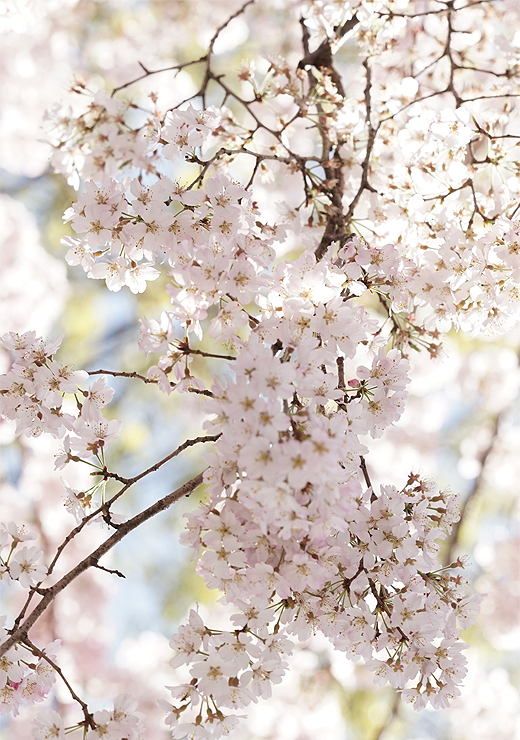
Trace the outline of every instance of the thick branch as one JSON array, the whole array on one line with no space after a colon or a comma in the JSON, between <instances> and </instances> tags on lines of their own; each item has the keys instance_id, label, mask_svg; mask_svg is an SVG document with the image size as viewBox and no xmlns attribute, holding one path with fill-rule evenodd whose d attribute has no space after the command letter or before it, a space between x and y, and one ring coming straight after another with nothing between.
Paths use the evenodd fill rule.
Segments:
<instances>
[{"instance_id":1,"label":"thick branch","mask_svg":"<svg viewBox=\"0 0 520 740\"><path fill-rule=\"evenodd\" d=\"M124 494L130 487L150 473L154 472L167 462L174 458L186 449L199 443L216 441L220 435L208 435L190 439L188 439L165 457L141 473L129 479L123 478L106 470L98 472L106 478L115 478L124 483L123 487L103 505L85 517L67 536L58 549L48 569L48 576L52 573L58 559L65 548L74 537L81 532L88 522L100 515L105 515L110 511L110 506ZM28 607L29 598L24 608ZM21 613L23 618L24 610Z\"/></svg>"},{"instance_id":2,"label":"thick branch","mask_svg":"<svg viewBox=\"0 0 520 740\"><path fill-rule=\"evenodd\" d=\"M166 510L174 503L184 496L188 496L203 483L203 472L199 474L179 488L158 501L140 513L119 526L116 532L112 535L94 551L52 586L46 589L40 589L44 594L43 598L20 626L12 632L9 638L0 645L0 658L14 645L27 639L28 632L47 609L59 593L65 589L68 585L89 568L97 566L99 559L111 549L128 534L142 524L160 512Z\"/></svg>"}]
</instances>

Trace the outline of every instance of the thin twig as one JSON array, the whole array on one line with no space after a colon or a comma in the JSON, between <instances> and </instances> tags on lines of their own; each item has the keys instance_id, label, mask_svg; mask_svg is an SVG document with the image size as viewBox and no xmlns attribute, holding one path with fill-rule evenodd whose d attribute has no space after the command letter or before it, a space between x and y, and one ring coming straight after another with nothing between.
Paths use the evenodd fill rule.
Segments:
<instances>
[{"instance_id":1,"label":"thin twig","mask_svg":"<svg viewBox=\"0 0 520 740\"><path fill-rule=\"evenodd\" d=\"M365 458L361 454L360 459L360 467L362 471L367 487L371 489L371 503L378 499L377 498L372 485L367 468Z\"/></svg>"},{"instance_id":2,"label":"thin twig","mask_svg":"<svg viewBox=\"0 0 520 740\"><path fill-rule=\"evenodd\" d=\"M130 378L139 379L146 383L151 384L157 384L157 380L148 378L136 372L113 371L104 369L100 369L93 371L87 371L89 376L102 374L111 376L116 377L125 377Z\"/></svg>"},{"instance_id":3,"label":"thin twig","mask_svg":"<svg viewBox=\"0 0 520 740\"><path fill-rule=\"evenodd\" d=\"M97 564L93 567L95 567L106 572L110 574L114 574L121 578L126 578L126 576L121 572L116 569L111 569L98 564Z\"/></svg>"},{"instance_id":4,"label":"thin twig","mask_svg":"<svg viewBox=\"0 0 520 740\"><path fill-rule=\"evenodd\" d=\"M88 706L76 693L64 675L59 665L48 656L45 652L41 650L25 635L20 641L23 644L35 655L45 660L54 670L60 677L69 691L71 696L81 707L85 720L85 725L93 729L96 727L93 717L88 710Z\"/></svg>"},{"instance_id":5,"label":"thin twig","mask_svg":"<svg viewBox=\"0 0 520 740\"><path fill-rule=\"evenodd\" d=\"M172 65L154 70L147 70L139 61L139 64L144 71L142 75L140 75L126 83L114 88L111 94L112 97L118 92L150 76L169 71L180 71L186 67L198 64L206 61L206 55L196 60L192 60L181 64Z\"/></svg>"},{"instance_id":6,"label":"thin twig","mask_svg":"<svg viewBox=\"0 0 520 740\"><path fill-rule=\"evenodd\" d=\"M134 484L149 474L158 470L163 465L178 455L186 449L199 443L214 442L218 440L221 434L214 435L206 435L195 438L189 439L180 445L172 452L167 455L159 461L148 468L144 471L132 478L128 479L127 483L129 486ZM111 498L107 505L110 505L120 494L120 493Z\"/></svg>"}]
</instances>

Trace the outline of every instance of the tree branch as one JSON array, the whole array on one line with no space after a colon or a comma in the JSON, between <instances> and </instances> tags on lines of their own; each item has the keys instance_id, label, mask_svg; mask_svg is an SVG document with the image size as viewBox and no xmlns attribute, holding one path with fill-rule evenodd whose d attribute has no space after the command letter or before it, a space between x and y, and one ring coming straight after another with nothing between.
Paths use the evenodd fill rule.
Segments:
<instances>
[{"instance_id":1,"label":"tree branch","mask_svg":"<svg viewBox=\"0 0 520 740\"><path fill-rule=\"evenodd\" d=\"M173 492L153 504L139 514L120 525L115 533L51 587L41 590L45 595L21 625L13 631L9 638L0 645L0 658L14 645L28 639L28 632L51 604L58 594L80 575L91 567L96 567L100 558L108 552L129 533L160 512L165 510L181 498L189 495L203 483L203 472L199 474Z\"/></svg>"},{"instance_id":2,"label":"tree branch","mask_svg":"<svg viewBox=\"0 0 520 740\"><path fill-rule=\"evenodd\" d=\"M69 691L71 696L81 707L85 721L85 727L89 727L93 729L96 727L92 716L88 710L88 705L78 696L61 670L60 666L35 645L26 635L20 642L26 646L30 651L30 652L46 661L60 677Z\"/></svg>"}]
</instances>

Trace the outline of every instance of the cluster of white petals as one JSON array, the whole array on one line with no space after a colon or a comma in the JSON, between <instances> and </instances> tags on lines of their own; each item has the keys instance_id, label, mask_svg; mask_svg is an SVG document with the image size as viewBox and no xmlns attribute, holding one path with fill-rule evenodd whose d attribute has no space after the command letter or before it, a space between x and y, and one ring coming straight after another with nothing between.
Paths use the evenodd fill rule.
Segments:
<instances>
[{"instance_id":1,"label":"cluster of white petals","mask_svg":"<svg viewBox=\"0 0 520 740\"><path fill-rule=\"evenodd\" d=\"M8 583L10 579L18 581L23 588L27 588L44 579L47 573L45 567L37 562L43 554L42 550L35 546L30 547L25 545L19 549L18 545L23 542L36 539L37 535L32 532L27 532L24 527L19 528L13 521L9 523L0 525L0 581Z\"/></svg>"},{"instance_id":2,"label":"cluster of white petals","mask_svg":"<svg viewBox=\"0 0 520 740\"><path fill-rule=\"evenodd\" d=\"M0 661L0 717L12 712L16 716L19 712L22 702L29 705L43 701L47 696L55 680L54 670L44 657L54 660L60 647L60 640L56 640L45 647L40 656L35 656L30 647L20 644L16 644L7 651ZM0 616L0 638L2 642L7 638L8 634L5 628L6 616Z\"/></svg>"},{"instance_id":3,"label":"cluster of white petals","mask_svg":"<svg viewBox=\"0 0 520 740\"><path fill-rule=\"evenodd\" d=\"M223 591L223 600L239 610L232 618L235 633L213 632L194 614L171 643L180 653L174 664L190 663L191 683L173 691L172 726L190 706L197 710L190 723L180 723L176 737L219 737L232 720L226 709L237 709L270 694L270 672L261 663L272 640L280 641L268 664L277 683L285 668L284 655L289 655L293 637L304 640L318 631L353 658L363 657L379 683L390 683L420 710L429 699L435 707L447 706L466 670L457 627L470 625L479 598L467 596L464 579L452 572L461 562L443 568L437 560L438 540L445 538L459 515L455 497L412 475L402 490L385 485L377 495L362 477L366 448L359 436L377 436L400 415L405 395L407 363L396 350L375 355L371 368L360 366L341 391L333 374L339 338L332 328L319 347L311 317L326 313L327 304L307 307L308 331L306 337L296 303L289 318L275 320L287 324L284 335L286 349L278 353L253 335L233 366L237 376L224 387L215 386L206 407L216 415L208 428L221 434L214 453L207 454L208 499L199 510L189 514L183 543L201 552L197 567L210 587ZM242 658L234 665L224 658L232 648ZM293 268L302 289L302 261ZM354 337L345 315L338 325ZM312 295L313 277L309 277L306 293ZM357 340L365 342L362 321ZM263 682L255 684L255 672L260 672ZM355 327L355 311L349 317Z\"/></svg>"},{"instance_id":4,"label":"cluster of white petals","mask_svg":"<svg viewBox=\"0 0 520 740\"><path fill-rule=\"evenodd\" d=\"M107 740L144 740L144 715L137 711L137 703L133 698L128 695L119 695L114 700L114 707L112 711L106 710L101 710L94 713L93 718L95 724L95 728L88 731L86 735L86 740L96 740L103 737Z\"/></svg>"},{"instance_id":5,"label":"cluster of white petals","mask_svg":"<svg viewBox=\"0 0 520 740\"><path fill-rule=\"evenodd\" d=\"M180 322L188 334L194 332L201 339L200 321L206 318L209 307L230 296L246 305L266 282L261 273L273 257L269 244L255 224L255 212L248 193L226 176L217 176L207 180L202 188L185 190L164 176L149 187L143 186L137 178L127 181L104 180L101 186L87 181L85 191L66 215L73 229L83 237L66 237L63 241L69 248L66 258L70 265L81 265L90 278L105 280L109 290L118 291L125 285L134 293L144 292L148 281L157 279L160 274L155 265L165 264L172 279L167 290L174 308L165 320ZM148 326L143 325L142 347L145 351L158 350Z\"/></svg>"},{"instance_id":6,"label":"cluster of white petals","mask_svg":"<svg viewBox=\"0 0 520 740\"><path fill-rule=\"evenodd\" d=\"M137 711L137 702L128 695L123 694L114 698L114 707L112 711L106 710L100 710L93 713L92 721L94 728L87 731L85 736L87 740L97 740L102 737L106 740L144 740L144 715ZM34 740L65 740L66 736L65 728L61 717L56 711L47 711L38 713L33 731Z\"/></svg>"},{"instance_id":7,"label":"cluster of white petals","mask_svg":"<svg viewBox=\"0 0 520 740\"><path fill-rule=\"evenodd\" d=\"M100 376L86 391L80 388L88 378L88 372L73 370L70 366L59 363L55 358L63 337L50 342L36 336L35 331L20 335L11 331L1 338L1 343L14 357L14 361L8 373L0 375L0 412L3 417L16 422L16 433L36 437L45 433L62 440L63 450L56 458L55 467L61 470L68 462L90 461L94 456L101 472L104 468L105 451L109 443L118 437L122 424L114 419L108 420L103 415L103 408L112 398L114 389L106 385L106 376ZM66 482L62 482L67 495L66 506L79 522L93 505L93 492L86 493L74 490ZM64 403L67 395L75 396L75 404L70 407Z\"/></svg>"}]
</instances>

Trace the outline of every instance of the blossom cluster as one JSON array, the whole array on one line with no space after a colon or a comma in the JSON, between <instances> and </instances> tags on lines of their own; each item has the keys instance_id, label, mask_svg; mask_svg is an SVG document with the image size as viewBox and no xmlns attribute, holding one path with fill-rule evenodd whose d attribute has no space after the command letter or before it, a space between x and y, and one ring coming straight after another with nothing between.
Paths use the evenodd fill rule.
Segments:
<instances>
[{"instance_id":1,"label":"blossom cluster","mask_svg":"<svg viewBox=\"0 0 520 740\"><path fill-rule=\"evenodd\" d=\"M236 631L210 630L194 610L190 611L188 624L181 626L177 635L173 636L170 646L179 652L171 665L175 667L188 663L192 681L169 688L175 705L164 701L160 703L168 713L167 722L174 738L203 738L226 735L239 723L236 715L225 713L222 709L241 709L260 698L270 698L272 685L280 682L288 665L283 658L291 653L291 642L287 637L269 632L264 625L272 615L252 606L247 616L238 613L233 619ZM188 721L182 714L190 707L198 711L194 722Z\"/></svg>"},{"instance_id":2,"label":"blossom cluster","mask_svg":"<svg viewBox=\"0 0 520 740\"><path fill-rule=\"evenodd\" d=\"M108 738L112 740L142 740L144 736L143 714L137 711L137 703L133 698L128 695L120 695L114 699L114 707L112 711L106 710L101 710L94 713L93 718L95 724L95 728L88 731L86 736L86 740L96 740L99 738Z\"/></svg>"},{"instance_id":3,"label":"blossom cluster","mask_svg":"<svg viewBox=\"0 0 520 740\"><path fill-rule=\"evenodd\" d=\"M54 169L67 176L72 184L79 186L78 174L85 179L99 179L102 175L111 176L118 172L122 157L133 166L146 172L153 169L147 155L153 147L154 136L147 135L148 129L135 131L125 123L125 116L131 104L112 97L103 90L99 90L93 97L85 112L79 117L74 116L71 109L65 110L58 103L45 116L45 129L54 150L51 160ZM86 94L80 84L76 91Z\"/></svg>"},{"instance_id":4,"label":"blossom cluster","mask_svg":"<svg viewBox=\"0 0 520 740\"><path fill-rule=\"evenodd\" d=\"M519 222L505 219L496 221L486 234L475 240L463 240L457 232L450 230L439 241L439 248L426 253L414 267L408 286L413 302L425 315L425 324L446 332L453 326L474 333L489 333L504 332L517 322L520 315Z\"/></svg>"},{"instance_id":5,"label":"blossom cluster","mask_svg":"<svg viewBox=\"0 0 520 740\"><path fill-rule=\"evenodd\" d=\"M55 680L54 670L44 657L48 656L53 661L60 647L60 640L56 640L45 647L41 656L35 656L30 647L20 644L16 644L7 651L0 662L0 717L12 712L15 716L19 713L20 703L33 704L43 701L50 691ZM8 634L5 628L6 616L0 616L0 641L3 642L7 638Z\"/></svg>"},{"instance_id":6,"label":"blossom cluster","mask_svg":"<svg viewBox=\"0 0 520 740\"><path fill-rule=\"evenodd\" d=\"M457 685L466 672L456 622L470 624L478 599L466 595L463 578L450 573L460 562L443 569L436 557L442 540L459 516L455 497L412 475L403 490L384 485L378 496L363 478L365 446L359 437L368 433L375 436L400 416L408 364L397 350L376 355L370 369L362 365L341 391L323 369L331 351L312 343L313 332L292 345L286 331L288 350L276 351L253 335L233 366L237 377L225 387L215 387L206 407L216 415L208 426L221 434L214 453L207 454L209 497L200 509L188 515L188 525L182 541L194 549L203 548L197 567L210 587L223 591L223 600L240 611L232 617L236 633L214 633L194 615L171 644L179 651L178 661L190 664L191 683L173 692L172 724L189 706L206 705L190 723L180 724L178 732L194 737L220 736L231 720L222 708L239 708L269 693L268 673L259 661L271 639L280 640L273 682L279 681L293 636L303 640L320 630L339 649L356 658L361 656L380 682L390 682L420 709L429 700L436 706L444 706L459 692ZM263 689L249 686L257 669L263 676ZM243 664L225 660L231 647L242 656ZM322 384L317 394L315 388L321 374Z\"/></svg>"},{"instance_id":7,"label":"blossom cluster","mask_svg":"<svg viewBox=\"0 0 520 740\"><path fill-rule=\"evenodd\" d=\"M496 221L479 239L462 238L459 231L453 228L439 234L435 246L428 250L409 252L410 257L402 257L394 244L369 244L364 238L352 237L347 246L339 250L339 257L345 261L345 273L362 285L388 298L393 312L405 311L415 315L423 331L433 336L434 331L447 332L452 327L475 333L503 333L517 321L520 314L520 293L519 244L520 222L504 218Z\"/></svg>"},{"instance_id":8,"label":"blossom cluster","mask_svg":"<svg viewBox=\"0 0 520 740\"><path fill-rule=\"evenodd\" d=\"M55 465L58 470L71 461L89 461L93 456L102 470L106 446L118 437L122 424L115 419L109 420L103 416L103 408L112 398L114 390L106 385L106 376L101 376L86 391L80 388L88 378L88 372L73 370L70 366L62 364L54 358L63 337L50 342L36 336L35 331L20 335L11 331L1 338L2 345L15 356L11 369L6 374L0 375L0 415L16 422L16 432L28 436L38 436L45 433L62 440L63 450L57 455ZM81 520L92 504L92 493L86 494L72 489L64 482L67 493L66 505L77 520ZM67 395L75 396L75 403L69 406L64 402Z\"/></svg>"},{"instance_id":9,"label":"blossom cluster","mask_svg":"<svg viewBox=\"0 0 520 740\"><path fill-rule=\"evenodd\" d=\"M174 308L168 316L185 327L186 334L193 332L201 338L200 321L207 317L208 308L227 296L247 305L266 281L260 274L273 257L267 238L263 238L256 222L250 194L224 174L206 180L201 188L186 190L165 177L159 178L153 186L146 187L137 179L126 181L105 180L102 186L87 181L85 191L66 215L77 233L84 234L83 238L70 237L63 240L69 248L66 258L70 265L80 264L90 278L105 279L108 289L116 291L127 285L133 293L144 292L148 281L157 279L160 273L153 265L166 262L168 275L172 278L166 289ZM159 349L151 340L146 342L146 328L141 346L147 351Z\"/></svg>"},{"instance_id":10,"label":"blossom cluster","mask_svg":"<svg viewBox=\"0 0 520 740\"><path fill-rule=\"evenodd\" d=\"M90 719L91 728L85 733L86 740L97 740L101 738L108 740L142 740L144 736L143 714L137 711L137 703L129 695L123 694L114 698L114 707L112 711L106 710L97 710ZM66 734L62 717L55 711L39 712L36 718L33 736L35 740L65 740ZM70 732L71 728L66 728Z\"/></svg>"},{"instance_id":11,"label":"blossom cluster","mask_svg":"<svg viewBox=\"0 0 520 740\"><path fill-rule=\"evenodd\" d=\"M17 643L7 651L0 661L0 716L10 713L17 715L22 702L29 704L43 701L51 689L55 679L54 670L44 656L54 660L61 643L57 640L46 646L41 655L34 655L30 645ZM27 531L24 527L19 527L13 522L0 525L0 581L6 585L16 580L24 589L28 589L43 581L47 574L47 569L39 561L44 552L37 547L23 544L36 538L36 533ZM9 636L5 627L7 618L0 615L0 644Z\"/></svg>"},{"instance_id":12,"label":"blossom cluster","mask_svg":"<svg viewBox=\"0 0 520 740\"><path fill-rule=\"evenodd\" d=\"M43 554L42 550L35 546L30 547L25 545L19 549L18 545L23 542L36 539L37 535L33 532L27 532L24 527L19 528L13 521L9 523L0 525L0 581L8 583L10 579L18 581L23 588L28 588L43 580L47 573L45 567L37 562Z\"/></svg>"}]
</instances>

